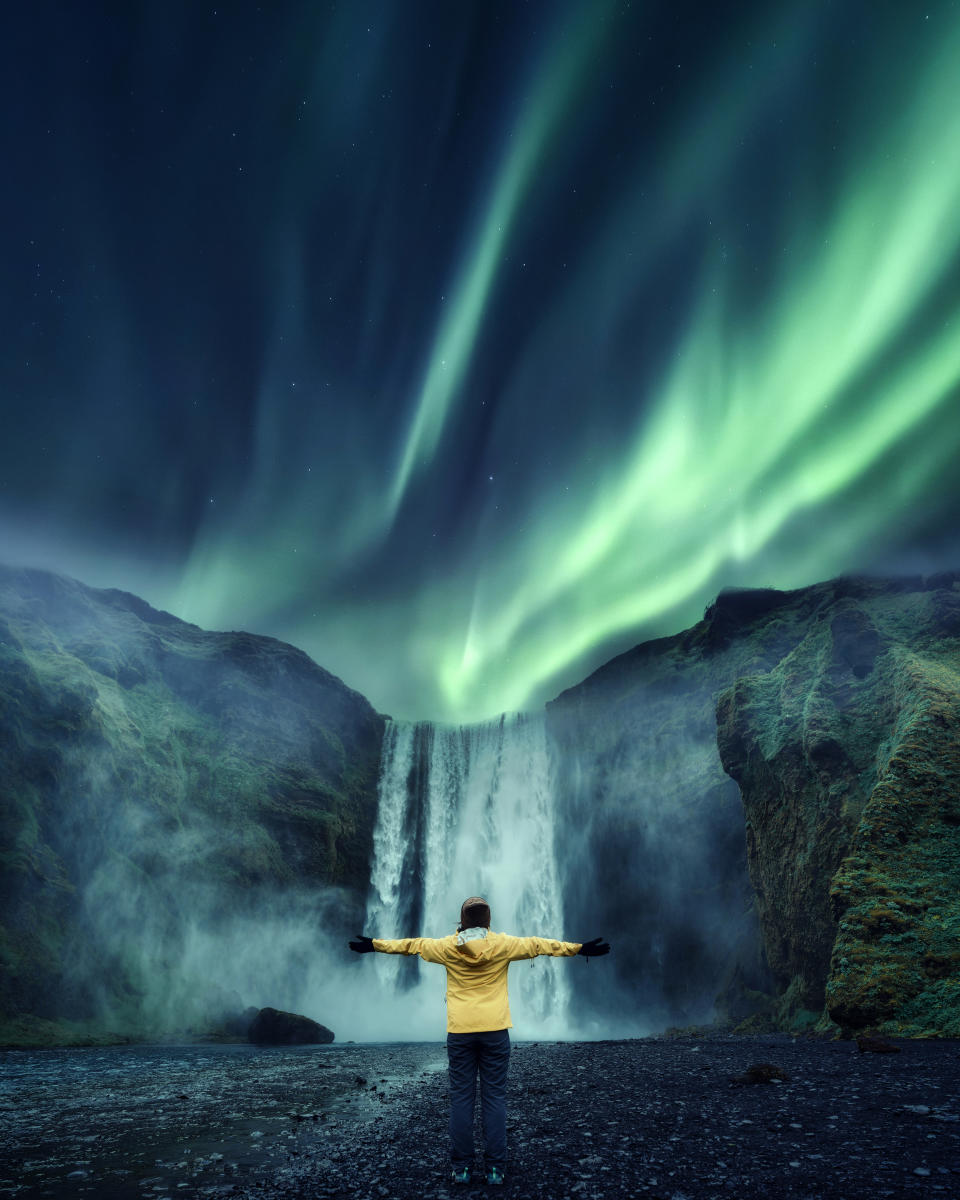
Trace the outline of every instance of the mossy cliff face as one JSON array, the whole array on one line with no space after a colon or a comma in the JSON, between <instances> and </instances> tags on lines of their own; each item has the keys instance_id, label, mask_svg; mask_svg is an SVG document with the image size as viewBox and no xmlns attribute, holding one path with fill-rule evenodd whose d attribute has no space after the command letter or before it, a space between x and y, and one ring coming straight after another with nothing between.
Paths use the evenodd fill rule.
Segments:
<instances>
[{"instance_id":1,"label":"mossy cliff face","mask_svg":"<svg viewBox=\"0 0 960 1200\"><path fill-rule=\"evenodd\" d=\"M834 1021L850 1027L874 1026L887 1033L915 1036L933 1033L960 1038L960 675L959 664L933 660L925 654L896 649L890 652L895 675L892 695L895 718L892 736L884 743L878 776L853 835L848 852L831 883L831 902L838 927L826 989L827 1010Z\"/></svg>"},{"instance_id":2,"label":"mossy cliff face","mask_svg":"<svg viewBox=\"0 0 960 1200\"><path fill-rule=\"evenodd\" d=\"M705 1019L714 1005L720 1018L796 1029L832 1018L845 1026L957 1032L958 947L958 657L960 634L958 575L921 580L840 579L790 593L769 589L722 592L700 623L682 634L637 646L547 706L557 778L566 930L593 928L616 941L617 954L605 976L591 976L579 990L590 1007L634 1005L663 1023Z\"/></svg>"},{"instance_id":3,"label":"mossy cliff face","mask_svg":"<svg viewBox=\"0 0 960 1200\"><path fill-rule=\"evenodd\" d=\"M718 743L724 767L740 786L746 819L747 854L768 961L779 991L790 992L799 1006L852 1029L875 1027L888 1032L960 1034L960 807L960 594L954 574L923 580L891 581L839 580L799 594L813 602L802 638L773 668L740 676L717 700Z\"/></svg>"},{"instance_id":4,"label":"mossy cliff face","mask_svg":"<svg viewBox=\"0 0 960 1200\"><path fill-rule=\"evenodd\" d=\"M95 590L46 572L0 569L0 769L4 799L0 812L0 1020L26 1013L51 1020L114 1020L118 1025L175 1021L176 990L202 982L212 995L227 965L214 961L218 932L245 920L252 936L282 927L283 913L312 914L318 930L348 927L362 914L376 813L376 786L384 721L362 697L291 647L267 637L202 631L121 592Z\"/></svg>"}]
</instances>

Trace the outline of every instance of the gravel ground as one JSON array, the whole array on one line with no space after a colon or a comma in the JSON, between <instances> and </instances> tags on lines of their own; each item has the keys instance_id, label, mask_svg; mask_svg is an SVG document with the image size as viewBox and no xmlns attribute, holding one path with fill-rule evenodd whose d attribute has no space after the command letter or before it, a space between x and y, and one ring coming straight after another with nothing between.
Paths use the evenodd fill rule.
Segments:
<instances>
[{"instance_id":1,"label":"gravel ground","mask_svg":"<svg viewBox=\"0 0 960 1200\"><path fill-rule=\"evenodd\" d=\"M901 1054L859 1053L854 1044L775 1035L513 1045L508 1109L511 1162L503 1196L596 1198L639 1196L694 1200L761 1197L858 1198L960 1196L960 1044L951 1041L899 1042ZM227 1196L253 1200L469 1196L488 1189L481 1179L465 1188L451 1185L447 1160L445 1050L440 1043L266 1051L222 1047L181 1054L177 1067L152 1064L144 1049L137 1084L114 1088L112 1102L95 1072L77 1069L74 1083L63 1071L73 1051L58 1066L48 1059L46 1083L21 1059L20 1099L7 1088L0 1109L0 1149L8 1164L0 1174L0 1194L103 1197ZM750 1084L731 1081L757 1063L772 1063L789 1077L778 1082ZM34 1155L29 1171L15 1161L18 1149Z\"/></svg>"},{"instance_id":2,"label":"gravel ground","mask_svg":"<svg viewBox=\"0 0 960 1200\"><path fill-rule=\"evenodd\" d=\"M248 1181L264 1179L342 1135L341 1126L361 1126L372 1119L401 1088L446 1068L445 1048L438 1044L324 1046L269 1048L241 1045L132 1046L0 1052L0 1197L73 1197L95 1200L236 1194Z\"/></svg>"}]
</instances>

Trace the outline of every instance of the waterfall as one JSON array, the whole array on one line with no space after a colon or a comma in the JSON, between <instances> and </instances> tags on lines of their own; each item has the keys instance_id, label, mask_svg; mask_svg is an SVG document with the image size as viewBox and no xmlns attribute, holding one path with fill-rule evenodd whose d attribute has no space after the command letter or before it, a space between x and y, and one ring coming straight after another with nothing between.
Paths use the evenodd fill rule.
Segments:
<instances>
[{"instance_id":1,"label":"waterfall","mask_svg":"<svg viewBox=\"0 0 960 1200\"><path fill-rule=\"evenodd\" d=\"M455 929L462 900L473 894L485 895L491 906L493 929L510 933L572 939L577 934L560 929L562 908L554 848L553 793L544 718L519 713L477 726L456 727L391 722L386 730L379 783L379 803L366 930L375 936L444 936ZM516 1026L530 1035L543 1036L565 1030L570 963L543 958L513 965L510 976L511 1009ZM402 991L437 988L439 968L415 960L377 956L381 980Z\"/></svg>"}]
</instances>

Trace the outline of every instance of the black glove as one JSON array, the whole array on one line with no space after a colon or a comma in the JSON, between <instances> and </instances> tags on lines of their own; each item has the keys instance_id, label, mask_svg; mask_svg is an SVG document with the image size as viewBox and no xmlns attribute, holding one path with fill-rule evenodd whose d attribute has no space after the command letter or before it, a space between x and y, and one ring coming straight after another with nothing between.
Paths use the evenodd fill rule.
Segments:
<instances>
[{"instance_id":1,"label":"black glove","mask_svg":"<svg viewBox=\"0 0 960 1200\"><path fill-rule=\"evenodd\" d=\"M604 955L610 952L610 945L598 937L582 944L577 954L589 957L594 956Z\"/></svg>"},{"instance_id":2,"label":"black glove","mask_svg":"<svg viewBox=\"0 0 960 1200\"><path fill-rule=\"evenodd\" d=\"M361 954L374 952L373 939L367 936L361 934L356 936L356 940L349 941L349 948L353 951Z\"/></svg>"}]
</instances>

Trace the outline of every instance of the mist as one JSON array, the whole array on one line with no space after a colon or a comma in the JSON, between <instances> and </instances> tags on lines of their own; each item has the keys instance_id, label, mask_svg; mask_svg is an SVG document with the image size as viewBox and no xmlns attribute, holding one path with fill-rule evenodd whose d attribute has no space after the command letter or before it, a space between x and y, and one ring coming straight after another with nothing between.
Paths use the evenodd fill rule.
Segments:
<instances>
[{"instance_id":1,"label":"mist","mask_svg":"<svg viewBox=\"0 0 960 1200\"><path fill-rule=\"evenodd\" d=\"M667 748L662 737L651 739L659 751L610 761L550 744L543 714L515 714L482 725L459 727L390 723L385 732L378 787L378 810L365 911L358 911L355 896L331 886L279 886L261 879L223 876L223 861L263 860L269 849L264 831L231 826L227 813L215 818L191 805L184 777L175 819L147 795L117 794L113 758L79 755L71 765L80 796L96 796L100 815L91 832L77 819L70 832L78 873L84 880L78 937L68 957L70 985L88 997L101 1023L117 1031L172 1037L213 1031L250 1008L268 1005L305 1014L334 1030L338 1041L438 1040L445 1034L445 974L440 967L402 956L355 956L346 939L361 931L375 937L444 936L454 931L461 901L470 893L487 896L498 931L579 941L601 935L613 941L613 954L602 960L539 958L510 967L510 1000L516 1038L556 1040L644 1036L672 1025L711 1021L722 976L744 940L743 828L719 796L711 825L693 831L663 800L680 770L694 780L710 758L710 729L685 726Z\"/></svg>"}]
</instances>

